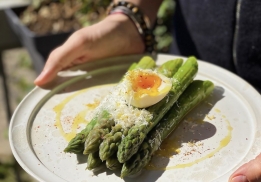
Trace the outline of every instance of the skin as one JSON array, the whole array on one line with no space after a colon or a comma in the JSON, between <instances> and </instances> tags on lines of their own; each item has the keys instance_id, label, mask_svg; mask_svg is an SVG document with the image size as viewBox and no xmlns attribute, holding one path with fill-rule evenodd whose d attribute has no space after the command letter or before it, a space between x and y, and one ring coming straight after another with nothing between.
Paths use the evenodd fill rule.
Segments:
<instances>
[{"instance_id":1,"label":"skin","mask_svg":"<svg viewBox=\"0 0 261 182\"><path fill-rule=\"evenodd\" d=\"M47 60L43 70L34 82L36 85L41 87L50 82L55 78L58 72L75 65L81 64L88 61L92 61L103 58L123 55L143 53L145 48L142 39L135 26L129 18L122 14L115 14L107 17L100 22L94 25L80 29L70 36L64 44L52 51L52 52ZM259 156L240 167L229 177L229 182L261 182L261 153ZM158 0L128 0L137 5L148 17L152 23L155 21L157 11L162 1Z\"/></svg>"},{"instance_id":2,"label":"skin","mask_svg":"<svg viewBox=\"0 0 261 182\"><path fill-rule=\"evenodd\" d=\"M47 60L43 70L34 82L37 86L42 86L48 83L53 80L59 71L63 70L72 66L86 62L108 57L119 56L131 54L136 54L143 53L145 48L142 39L137 30L133 22L126 16L122 14L116 14L105 17L105 19L95 25L84 28L77 31L61 46L51 52L51 53ZM147 16L152 25L155 21L157 12L162 0L128 0L132 3L139 7L143 13ZM116 3L119 0L115 0Z\"/></svg>"},{"instance_id":3,"label":"skin","mask_svg":"<svg viewBox=\"0 0 261 182\"><path fill-rule=\"evenodd\" d=\"M52 51L47 60L43 70L34 82L37 86L42 86L53 80L59 71L63 70L72 66L86 62L108 57L118 56L130 54L138 54L143 52L145 48L141 37L138 32L135 26L125 15L120 14L116 14L107 17L102 21L92 26L87 27L79 30L72 34L64 44Z\"/></svg>"},{"instance_id":4,"label":"skin","mask_svg":"<svg viewBox=\"0 0 261 182\"><path fill-rule=\"evenodd\" d=\"M261 155L258 155L256 158L243 165L240 167L230 176L229 181L230 182L261 182Z\"/></svg>"}]
</instances>

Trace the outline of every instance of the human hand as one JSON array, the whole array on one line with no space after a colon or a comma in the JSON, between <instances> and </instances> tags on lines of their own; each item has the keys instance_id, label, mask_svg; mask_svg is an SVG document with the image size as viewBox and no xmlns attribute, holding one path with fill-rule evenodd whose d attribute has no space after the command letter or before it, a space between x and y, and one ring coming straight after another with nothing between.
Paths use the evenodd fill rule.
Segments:
<instances>
[{"instance_id":1,"label":"human hand","mask_svg":"<svg viewBox=\"0 0 261 182\"><path fill-rule=\"evenodd\" d=\"M256 158L250 161L242 166L238 169L230 176L229 181L230 182L261 182L261 154L259 154Z\"/></svg>"},{"instance_id":2,"label":"human hand","mask_svg":"<svg viewBox=\"0 0 261 182\"><path fill-rule=\"evenodd\" d=\"M79 30L72 34L65 43L61 46L52 51L47 60L43 70L34 82L37 86L42 86L48 83L54 79L59 71L63 70L72 66L86 62L108 57L118 56L130 54L136 54L141 53L145 50L144 44L141 37L138 32L135 26L130 19L126 16L122 14L116 14L114 15L110 15L100 22L96 24Z\"/></svg>"}]
</instances>

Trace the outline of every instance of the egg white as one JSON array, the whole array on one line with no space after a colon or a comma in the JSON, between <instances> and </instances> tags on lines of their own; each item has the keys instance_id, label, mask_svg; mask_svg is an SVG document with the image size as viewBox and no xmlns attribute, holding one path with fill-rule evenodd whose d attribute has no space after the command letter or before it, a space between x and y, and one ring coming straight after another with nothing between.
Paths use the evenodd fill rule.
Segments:
<instances>
[{"instance_id":1,"label":"egg white","mask_svg":"<svg viewBox=\"0 0 261 182\"><path fill-rule=\"evenodd\" d=\"M172 82L171 79L163 75L151 70L136 70L138 71L147 73L152 74L154 74L160 78L161 82L160 86L157 89L157 93L150 92L149 87L146 91L146 93L139 94L132 89L132 84L130 79L127 75L123 81L127 83L126 85L128 90L125 94L125 96L129 103L133 106L139 108L145 108L155 104L162 100L169 92L172 86Z\"/></svg>"}]
</instances>

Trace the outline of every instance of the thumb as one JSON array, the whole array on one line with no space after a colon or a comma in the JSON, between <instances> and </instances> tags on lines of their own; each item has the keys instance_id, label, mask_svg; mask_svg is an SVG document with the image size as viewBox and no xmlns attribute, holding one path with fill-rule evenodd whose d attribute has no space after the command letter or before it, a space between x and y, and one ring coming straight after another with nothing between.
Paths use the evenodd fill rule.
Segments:
<instances>
[{"instance_id":1,"label":"thumb","mask_svg":"<svg viewBox=\"0 0 261 182\"><path fill-rule=\"evenodd\" d=\"M245 164L238 169L230 176L229 181L230 182L261 182L261 154L259 154L259 156Z\"/></svg>"},{"instance_id":2,"label":"thumb","mask_svg":"<svg viewBox=\"0 0 261 182\"><path fill-rule=\"evenodd\" d=\"M34 83L39 86L41 86L49 82L55 78L58 72L62 70L65 67L66 63L63 58L63 57L66 58L68 53L62 52L60 49L62 48L57 48L52 52L47 60L42 72L40 74L35 80ZM61 61L62 60L64 61Z\"/></svg>"},{"instance_id":3,"label":"thumb","mask_svg":"<svg viewBox=\"0 0 261 182\"><path fill-rule=\"evenodd\" d=\"M47 60L42 72L40 74L35 80L34 83L39 86L43 86L44 84L48 83L54 79L57 75L58 72L64 69L72 66L75 64L79 64L85 61L86 57L82 55L82 49L84 49L84 43L82 39L81 34L77 33L74 33L63 45L59 47L52 51Z\"/></svg>"}]
</instances>

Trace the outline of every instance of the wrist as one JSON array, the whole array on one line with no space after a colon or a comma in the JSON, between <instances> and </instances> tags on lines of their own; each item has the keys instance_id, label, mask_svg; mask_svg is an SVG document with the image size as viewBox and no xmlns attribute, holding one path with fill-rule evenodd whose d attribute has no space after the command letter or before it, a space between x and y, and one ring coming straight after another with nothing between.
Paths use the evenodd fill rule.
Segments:
<instances>
[{"instance_id":1,"label":"wrist","mask_svg":"<svg viewBox=\"0 0 261 182\"><path fill-rule=\"evenodd\" d=\"M133 53L143 53L145 49L145 45L143 40L142 37L138 31L136 27L130 18L124 14L120 13L116 13L108 16L104 19L104 22L106 22L111 25L112 23L115 29L117 29L118 34L120 38L120 39L124 41L126 45L126 47L133 49Z\"/></svg>"},{"instance_id":2,"label":"wrist","mask_svg":"<svg viewBox=\"0 0 261 182\"><path fill-rule=\"evenodd\" d=\"M157 15L158 10L162 2L162 0L126 0L126 2L129 2L135 5L140 8L140 9L143 13L145 15L149 18L151 25L154 25L156 21ZM113 0L114 3L117 3L121 0Z\"/></svg>"},{"instance_id":3,"label":"wrist","mask_svg":"<svg viewBox=\"0 0 261 182\"><path fill-rule=\"evenodd\" d=\"M139 7L128 1L123 0L116 2L112 3L108 9L108 15L123 14L127 16L129 20L131 20L134 25L135 25L136 29L139 33L142 38L143 42L145 46L145 52L154 54L155 52L155 41L153 33L153 29L147 16L143 14Z\"/></svg>"}]
</instances>

